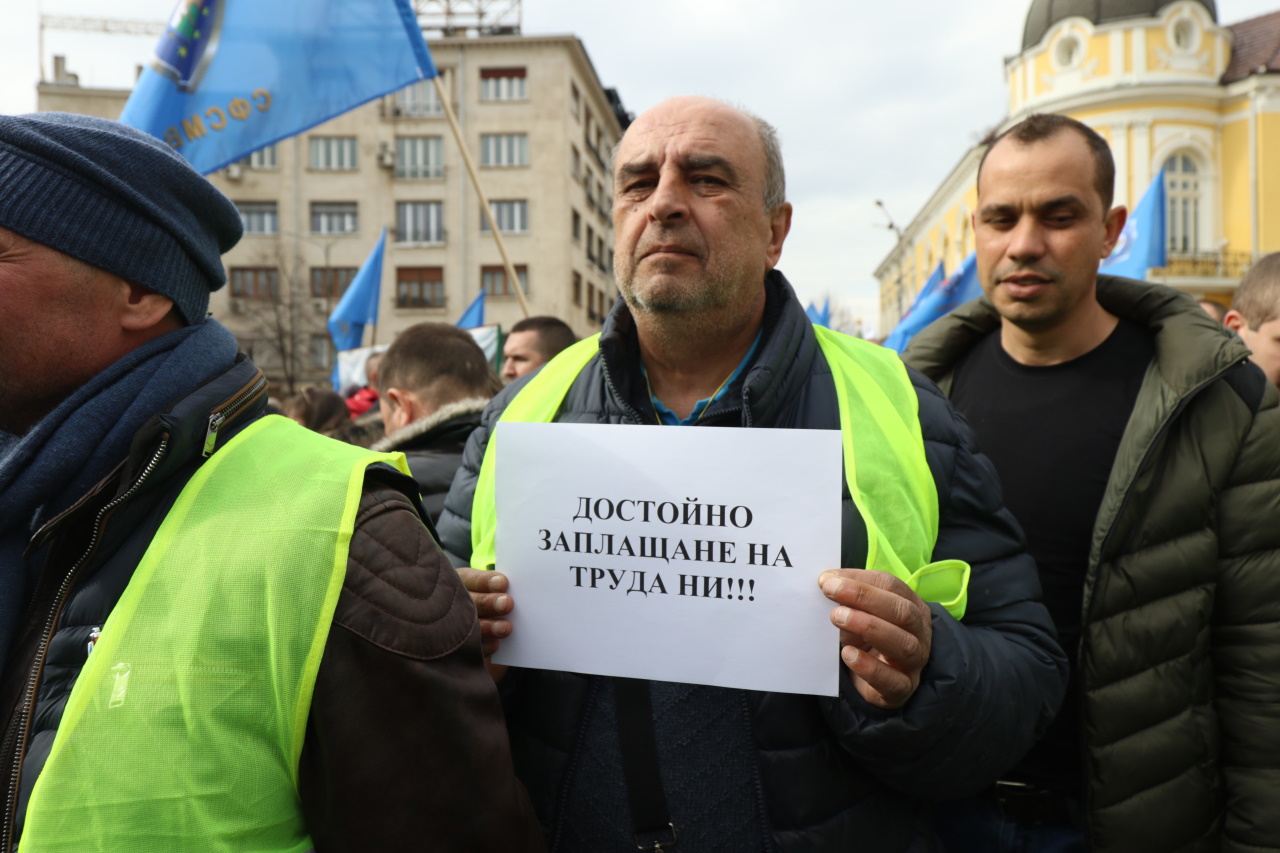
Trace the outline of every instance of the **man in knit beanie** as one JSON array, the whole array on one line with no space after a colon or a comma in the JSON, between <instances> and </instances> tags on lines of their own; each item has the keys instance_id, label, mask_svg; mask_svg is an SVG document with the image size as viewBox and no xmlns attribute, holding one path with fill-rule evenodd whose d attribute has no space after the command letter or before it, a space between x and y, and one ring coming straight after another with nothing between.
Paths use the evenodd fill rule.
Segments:
<instances>
[{"instance_id":1,"label":"man in knit beanie","mask_svg":"<svg viewBox=\"0 0 1280 853\"><path fill-rule=\"evenodd\" d=\"M496 691L483 668L475 610L427 525L402 456L354 449L264 414L268 384L225 328L207 316L209 293L226 283L221 257L242 235L236 207L164 143L116 122L75 115L0 116L0 662L0 716L6 727L0 757L10 795L0 819L4 847L153 851L209 849L299 850L418 849L537 850L542 843L525 794L513 773Z\"/></svg>"}]
</instances>

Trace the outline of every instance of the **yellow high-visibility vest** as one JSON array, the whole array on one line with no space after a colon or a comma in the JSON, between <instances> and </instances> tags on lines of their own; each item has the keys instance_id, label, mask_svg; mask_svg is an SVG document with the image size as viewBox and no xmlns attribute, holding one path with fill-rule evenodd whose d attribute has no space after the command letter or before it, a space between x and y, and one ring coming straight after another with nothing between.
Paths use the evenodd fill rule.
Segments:
<instances>
[{"instance_id":1,"label":"yellow high-visibility vest","mask_svg":"<svg viewBox=\"0 0 1280 853\"><path fill-rule=\"evenodd\" d=\"M315 680L343 580L366 467L386 461L408 474L403 454L377 454L323 437L279 416L253 422L205 462L181 491L110 614L74 686L25 815L19 851L126 851L130 853L307 851L312 845L301 814L296 774Z\"/></svg>"},{"instance_id":2,"label":"yellow high-visibility vest","mask_svg":"<svg viewBox=\"0 0 1280 853\"><path fill-rule=\"evenodd\" d=\"M970 566L961 560L931 561L938 530L938 496L927 461L918 415L919 400L901 361L892 351L815 325L818 344L831 369L837 393L845 473L849 491L867 530L868 550L864 568L890 572L908 584L924 600L939 603L956 619L964 617ZM573 382L598 351L598 334L574 344L546 364L510 402L498 422L552 422ZM488 441L476 487L471 516L472 544L471 567L483 570L494 569L496 524L495 479L497 428Z\"/></svg>"}]
</instances>

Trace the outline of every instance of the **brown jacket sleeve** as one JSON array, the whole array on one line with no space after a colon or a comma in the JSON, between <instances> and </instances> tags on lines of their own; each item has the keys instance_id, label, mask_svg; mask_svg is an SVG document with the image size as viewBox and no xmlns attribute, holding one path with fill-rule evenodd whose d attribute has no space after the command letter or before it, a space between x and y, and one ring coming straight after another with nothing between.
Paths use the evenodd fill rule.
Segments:
<instances>
[{"instance_id":1,"label":"brown jacket sleeve","mask_svg":"<svg viewBox=\"0 0 1280 853\"><path fill-rule=\"evenodd\" d=\"M403 494L389 487L366 483L350 548L347 573L318 674L299 769L299 788L305 820L318 853L346 853L350 851L543 851L544 843L525 790L515 777L497 689L483 667L477 617L468 593Z\"/></svg>"}]
</instances>

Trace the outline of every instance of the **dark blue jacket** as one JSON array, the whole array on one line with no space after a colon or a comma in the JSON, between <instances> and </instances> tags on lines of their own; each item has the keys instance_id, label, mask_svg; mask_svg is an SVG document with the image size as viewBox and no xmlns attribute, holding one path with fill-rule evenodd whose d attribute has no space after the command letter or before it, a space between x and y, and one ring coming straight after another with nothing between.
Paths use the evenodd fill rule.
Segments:
<instances>
[{"instance_id":1,"label":"dark blue jacket","mask_svg":"<svg viewBox=\"0 0 1280 853\"><path fill-rule=\"evenodd\" d=\"M839 698L742 691L743 709L756 750L761 809L771 831L762 848L785 851L904 851L928 834L922 800L967 795L988 786L1030 747L1054 716L1065 691L1067 664L1043 604L1034 563L1024 552L1021 530L1003 507L994 468L975 449L971 431L929 379L910 371L918 396L927 457L939 494L940 524L934 559L959 558L972 565L968 610L961 624L934 604L932 652L917 692L902 709L885 712L860 698L833 647L831 664L842 672ZM786 279L775 271L766 278L767 302L762 340L736 394L728 393L706 411L698 425L717 427L840 429L835 387L811 326ZM562 672L527 670L503 688L517 771L530 793L554 850L561 793L576 767L579 726L603 680ZM597 355L573 382L557 422L655 424L655 418L640 365L633 317L620 301L606 322ZM470 506L485 445L495 421L523 383L518 381L495 398L469 442L438 526L444 548L464 558L470 553ZM865 564L867 534L846 489L843 502L842 561L849 568Z\"/></svg>"}]
</instances>

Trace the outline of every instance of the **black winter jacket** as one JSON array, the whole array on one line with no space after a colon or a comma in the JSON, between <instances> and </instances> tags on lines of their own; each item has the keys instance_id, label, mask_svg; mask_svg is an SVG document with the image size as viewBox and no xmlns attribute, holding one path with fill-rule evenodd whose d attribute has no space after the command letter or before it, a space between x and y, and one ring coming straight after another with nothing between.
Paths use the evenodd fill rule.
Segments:
<instances>
[{"instance_id":1,"label":"black winter jacket","mask_svg":"<svg viewBox=\"0 0 1280 853\"><path fill-rule=\"evenodd\" d=\"M1280 849L1280 410L1276 389L1247 357L1242 341L1209 319L1192 298L1169 287L1099 275L1097 299L1107 311L1141 325L1151 333L1156 349L1122 439L1094 529L1085 586L1078 662L1083 695L1067 698L1082 705L1086 818L1090 846L1093 851L1256 851ZM984 297L958 308L916 336L904 356L949 390L955 364L979 339L997 332L1001 318Z\"/></svg>"},{"instance_id":2,"label":"black winter jacket","mask_svg":"<svg viewBox=\"0 0 1280 853\"><path fill-rule=\"evenodd\" d=\"M934 558L962 558L973 565L968 611L962 624L933 605L933 649L917 692L902 709L885 712L860 698L833 648L832 665L841 669L841 696L834 698L742 691L740 700L756 751L757 787L769 833L763 848L782 851L904 851L928 836L921 800L971 793L987 786L1022 755L1055 714L1065 688L1066 664L1040 596L1034 564L1023 550L1021 531L1002 506L993 468L974 448L970 432L932 383L912 371L928 460L939 493L940 527ZM761 342L736 395L729 394L708 408L698 425L715 427L840 429L835 386L812 329L785 278L775 271L766 277L767 304ZM607 680L560 672L522 670L504 690L516 770L529 790L553 850L561 812L558 799L577 766L580 722L592 709L593 696ZM618 302L606 323L597 354L574 382L556 419L561 422L655 424L655 417L640 366L633 320L624 303ZM488 434L507 403L524 383L519 380L496 397L470 442L438 527L446 549L464 557L470 553L470 505ZM866 562L866 532L845 487L841 546L843 565L858 568Z\"/></svg>"}]
</instances>

